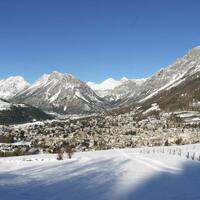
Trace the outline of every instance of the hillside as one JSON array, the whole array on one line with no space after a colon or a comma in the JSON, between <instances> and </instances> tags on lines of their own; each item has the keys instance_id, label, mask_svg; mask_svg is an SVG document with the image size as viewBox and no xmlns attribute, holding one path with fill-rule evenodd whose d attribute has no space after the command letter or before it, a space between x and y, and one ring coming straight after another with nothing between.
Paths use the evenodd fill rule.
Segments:
<instances>
[{"instance_id":1,"label":"hillside","mask_svg":"<svg viewBox=\"0 0 200 200\"><path fill-rule=\"evenodd\" d=\"M1 99L0 100L0 125L4 125L15 124L25 123L34 121L51 119L52 118L41 110L32 106L24 104L17 104L11 103L5 100Z\"/></svg>"}]
</instances>

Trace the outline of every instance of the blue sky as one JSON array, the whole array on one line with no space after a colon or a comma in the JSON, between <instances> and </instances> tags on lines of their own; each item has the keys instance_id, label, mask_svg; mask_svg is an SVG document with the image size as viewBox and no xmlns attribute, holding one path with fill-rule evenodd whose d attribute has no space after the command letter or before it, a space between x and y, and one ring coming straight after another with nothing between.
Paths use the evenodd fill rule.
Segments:
<instances>
[{"instance_id":1,"label":"blue sky","mask_svg":"<svg viewBox=\"0 0 200 200\"><path fill-rule=\"evenodd\" d=\"M32 82L44 73L49 73L54 70L70 73L85 81L91 81L100 82L108 77L112 77L118 79L124 76L131 78L140 78L149 76L161 68L166 66L174 62L176 58L183 55L191 48L200 45L200 0L104 0L16 0L0 0L0 78L4 78L12 75L23 75L27 80Z\"/></svg>"}]
</instances>

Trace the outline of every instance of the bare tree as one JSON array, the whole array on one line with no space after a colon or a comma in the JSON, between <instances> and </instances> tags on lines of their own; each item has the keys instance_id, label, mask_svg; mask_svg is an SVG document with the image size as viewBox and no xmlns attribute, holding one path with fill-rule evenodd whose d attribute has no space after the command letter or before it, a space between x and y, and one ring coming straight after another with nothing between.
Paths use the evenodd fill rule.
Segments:
<instances>
[{"instance_id":1,"label":"bare tree","mask_svg":"<svg viewBox=\"0 0 200 200\"><path fill-rule=\"evenodd\" d=\"M74 154L75 150L75 146L74 145L67 142L68 143L64 143L63 145L63 149L64 148L66 153L67 153L69 159L71 159L73 154Z\"/></svg>"},{"instance_id":2,"label":"bare tree","mask_svg":"<svg viewBox=\"0 0 200 200\"><path fill-rule=\"evenodd\" d=\"M63 148L61 148L58 150L57 159L58 160L63 160L64 158L64 152Z\"/></svg>"}]
</instances>

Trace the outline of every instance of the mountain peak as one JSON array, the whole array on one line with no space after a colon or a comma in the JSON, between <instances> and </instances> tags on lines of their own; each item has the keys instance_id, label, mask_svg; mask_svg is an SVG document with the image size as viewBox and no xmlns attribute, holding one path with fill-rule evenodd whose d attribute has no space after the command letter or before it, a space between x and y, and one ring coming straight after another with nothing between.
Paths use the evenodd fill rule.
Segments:
<instances>
[{"instance_id":1,"label":"mountain peak","mask_svg":"<svg viewBox=\"0 0 200 200\"><path fill-rule=\"evenodd\" d=\"M119 80L124 81L128 81L129 79L127 77L123 77Z\"/></svg>"},{"instance_id":2,"label":"mountain peak","mask_svg":"<svg viewBox=\"0 0 200 200\"><path fill-rule=\"evenodd\" d=\"M30 84L22 77L20 76L12 76L8 78L3 80L0 80L0 98L5 99L9 99L16 95L18 93L29 87Z\"/></svg>"},{"instance_id":3,"label":"mountain peak","mask_svg":"<svg viewBox=\"0 0 200 200\"><path fill-rule=\"evenodd\" d=\"M51 73L54 74L63 74L58 71L55 70Z\"/></svg>"},{"instance_id":4,"label":"mountain peak","mask_svg":"<svg viewBox=\"0 0 200 200\"><path fill-rule=\"evenodd\" d=\"M53 77L53 76L58 77L63 76L63 74L57 71L54 71L50 74L49 75Z\"/></svg>"},{"instance_id":5,"label":"mountain peak","mask_svg":"<svg viewBox=\"0 0 200 200\"><path fill-rule=\"evenodd\" d=\"M119 80L116 80L112 78L109 78L105 80L99 84L97 83L91 82L87 82L87 85L93 89L94 90L103 90L101 91L106 90L111 90L120 85L121 84L123 83Z\"/></svg>"},{"instance_id":6,"label":"mountain peak","mask_svg":"<svg viewBox=\"0 0 200 200\"><path fill-rule=\"evenodd\" d=\"M194 46L193 50L200 50L200 45L195 47Z\"/></svg>"},{"instance_id":7,"label":"mountain peak","mask_svg":"<svg viewBox=\"0 0 200 200\"><path fill-rule=\"evenodd\" d=\"M78 79L71 74L67 73L61 73L57 71L54 71L50 74L48 74L48 79L50 80L54 79L58 79L61 80L59 79L72 80L80 80Z\"/></svg>"},{"instance_id":8,"label":"mountain peak","mask_svg":"<svg viewBox=\"0 0 200 200\"><path fill-rule=\"evenodd\" d=\"M187 53L185 57L184 55L184 58L191 59L200 59L200 46L197 46L188 51L188 53Z\"/></svg>"}]
</instances>

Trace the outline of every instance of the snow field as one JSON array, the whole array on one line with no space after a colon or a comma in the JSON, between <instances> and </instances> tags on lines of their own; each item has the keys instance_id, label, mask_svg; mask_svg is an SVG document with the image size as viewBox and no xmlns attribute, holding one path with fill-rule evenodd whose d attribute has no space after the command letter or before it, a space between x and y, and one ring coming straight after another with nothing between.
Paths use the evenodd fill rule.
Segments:
<instances>
[{"instance_id":1,"label":"snow field","mask_svg":"<svg viewBox=\"0 0 200 200\"><path fill-rule=\"evenodd\" d=\"M200 152L200 143L194 145L159 147L155 147L128 149L117 149L102 151L75 153L70 161L65 154L63 161L56 161L57 154L43 154L28 156L4 158L0 158L0 200L47 200L63 200L61 199L78 200L94 199L101 200L179 200L200 200L199 186L200 182L200 162L197 160ZM187 159L188 151L191 156ZM192 160L193 153L195 153L195 158Z\"/></svg>"}]
</instances>

